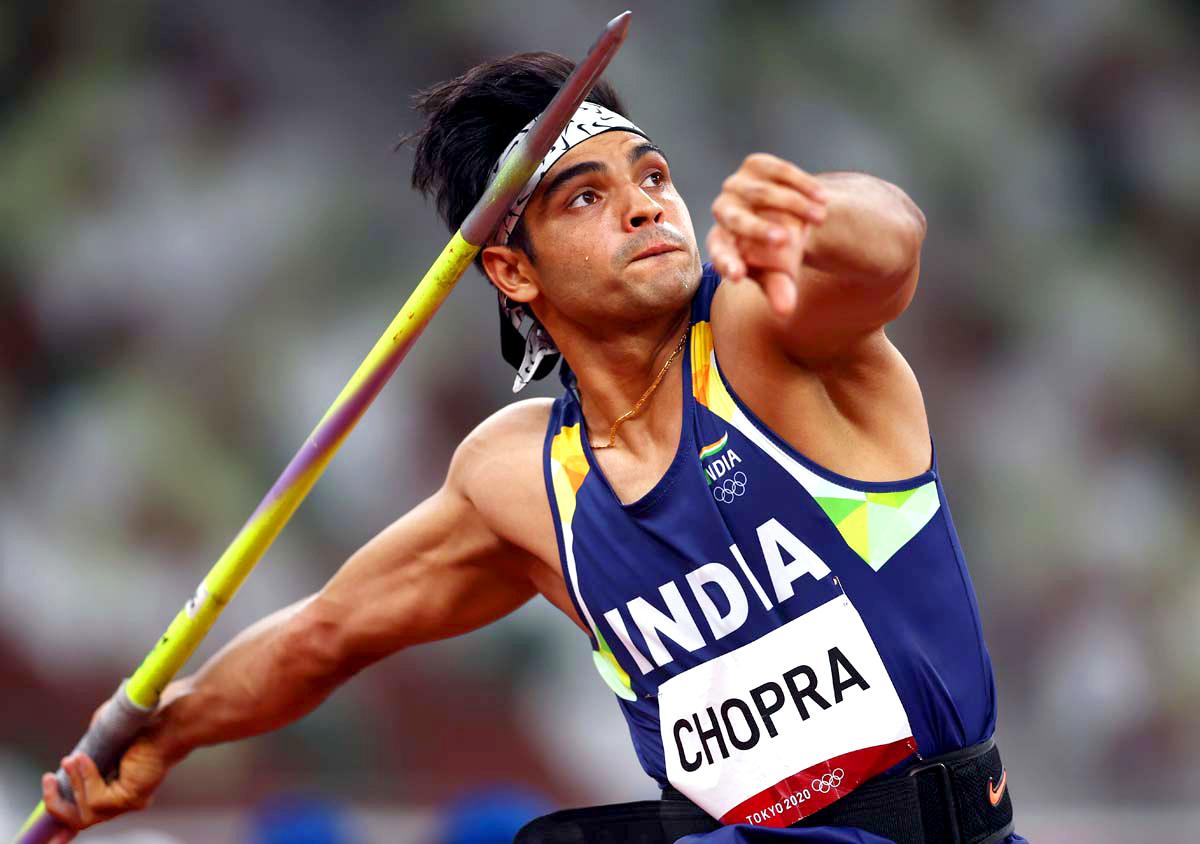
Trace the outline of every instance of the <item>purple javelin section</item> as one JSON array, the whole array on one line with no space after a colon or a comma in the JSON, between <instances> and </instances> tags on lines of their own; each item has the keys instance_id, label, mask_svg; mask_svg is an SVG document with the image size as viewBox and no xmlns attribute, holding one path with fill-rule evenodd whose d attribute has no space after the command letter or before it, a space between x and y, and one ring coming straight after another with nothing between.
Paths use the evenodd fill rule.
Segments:
<instances>
[{"instance_id":1,"label":"purple javelin section","mask_svg":"<svg viewBox=\"0 0 1200 844\"><path fill-rule=\"evenodd\" d=\"M466 218L460 228L463 238L472 244L482 246L487 242L518 194L568 123L570 118L585 99L625 39L632 13L626 11L609 22L584 59L578 64L540 116L535 124L502 167L498 175Z\"/></svg>"},{"instance_id":2,"label":"purple javelin section","mask_svg":"<svg viewBox=\"0 0 1200 844\"><path fill-rule=\"evenodd\" d=\"M52 837L64 828L50 814L46 813L39 817L37 821L27 829L20 839L19 844L48 844Z\"/></svg>"},{"instance_id":3,"label":"purple javelin section","mask_svg":"<svg viewBox=\"0 0 1200 844\"><path fill-rule=\"evenodd\" d=\"M353 427L384 387L409 350L420 336L426 326L420 326L405 342L394 349L380 366L368 375L358 388L352 393L316 428L297 452L250 517L248 523L252 522L299 480L301 476L333 448L341 437Z\"/></svg>"}]
</instances>

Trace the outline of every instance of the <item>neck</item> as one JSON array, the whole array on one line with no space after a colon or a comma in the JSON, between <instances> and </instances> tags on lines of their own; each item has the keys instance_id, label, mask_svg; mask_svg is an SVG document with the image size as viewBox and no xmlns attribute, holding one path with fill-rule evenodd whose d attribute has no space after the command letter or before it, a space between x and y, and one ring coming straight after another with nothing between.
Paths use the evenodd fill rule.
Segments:
<instances>
[{"instance_id":1,"label":"neck","mask_svg":"<svg viewBox=\"0 0 1200 844\"><path fill-rule=\"evenodd\" d=\"M689 323L690 307L685 307L668 317L638 326L638 330L599 336L590 331L568 332L569 340L559 346L577 378L582 408L592 443L606 443L612 423L632 408L650 386L676 350ZM616 437L617 444L635 452L661 438L677 436L681 396L680 385L683 351L679 351L656 389L646 400L639 414L619 426Z\"/></svg>"}]
</instances>

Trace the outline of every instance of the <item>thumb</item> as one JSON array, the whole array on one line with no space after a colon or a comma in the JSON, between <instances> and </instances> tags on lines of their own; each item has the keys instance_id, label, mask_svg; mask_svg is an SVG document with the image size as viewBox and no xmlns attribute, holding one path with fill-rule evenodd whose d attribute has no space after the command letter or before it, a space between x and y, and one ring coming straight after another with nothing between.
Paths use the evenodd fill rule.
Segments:
<instances>
[{"instance_id":1,"label":"thumb","mask_svg":"<svg viewBox=\"0 0 1200 844\"><path fill-rule=\"evenodd\" d=\"M778 271L768 271L761 274L760 284L766 296L770 306L777 316L784 317L790 316L795 310L798 299L798 293L796 287L796 280L786 273Z\"/></svg>"},{"instance_id":2,"label":"thumb","mask_svg":"<svg viewBox=\"0 0 1200 844\"><path fill-rule=\"evenodd\" d=\"M90 722L89 727L94 727L109 704L109 701L106 701L97 707L92 716Z\"/></svg>"}]
</instances>

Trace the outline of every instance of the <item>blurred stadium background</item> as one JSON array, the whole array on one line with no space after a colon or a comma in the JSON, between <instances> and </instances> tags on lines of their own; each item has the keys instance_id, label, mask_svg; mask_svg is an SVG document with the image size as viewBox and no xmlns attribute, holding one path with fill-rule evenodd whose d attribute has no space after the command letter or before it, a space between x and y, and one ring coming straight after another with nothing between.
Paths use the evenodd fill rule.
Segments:
<instances>
[{"instance_id":1,"label":"blurred stadium background","mask_svg":"<svg viewBox=\"0 0 1200 844\"><path fill-rule=\"evenodd\" d=\"M1200 12L1194 3L1048 0L653 4L636 8L630 39L609 72L636 118L666 149L702 237L720 180L751 150L773 151L811 170L862 169L904 186L929 217L920 293L892 333L922 379L945 479L979 595L1001 695L999 732L1018 809L1018 827L1036 841L1195 841L1200 780L1200 570L1197 305L1200 301ZM16 827L37 798L37 776L71 747L94 708L138 662L327 406L448 237L429 206L407 186L411 154L391 147L414 124L409 95L487 57L540 48L578 57L619 2L287 2L6 0L0 4L0 443L0 835ZM199 752L171 776L152 811L90 834L86 841L450 841L463 808L560 806L651 797L616 707L575 628L539 599L491 629L396 656L355 679L314 715L279 734ZM498 356L494 300L480 275L470 273L205 644L202 658L250 621L317 588L352 550L435 488L458 439L510 396L511 372ZM316 820L295 835L270 821L278 800L298 800Z\"/></svg>"}]
</instances>

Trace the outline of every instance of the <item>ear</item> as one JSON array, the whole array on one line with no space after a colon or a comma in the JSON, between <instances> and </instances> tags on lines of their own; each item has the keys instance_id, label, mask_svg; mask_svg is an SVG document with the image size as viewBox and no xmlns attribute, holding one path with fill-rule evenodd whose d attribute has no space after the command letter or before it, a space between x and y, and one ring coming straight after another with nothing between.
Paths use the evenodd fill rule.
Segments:
<instances>
[{"instance_id":1,"label":"ear","mask_svg":"<svg viewBox=\"0 0 1200 844\"><path fill-rule=\"evenodd\" d=\"M536 271L523 250L507 246L489 246L482 251L482 260L485 272L494 285L511 300L526 303L532 302L539 294L539 290Z\"/></svg>"}]
</instances>

